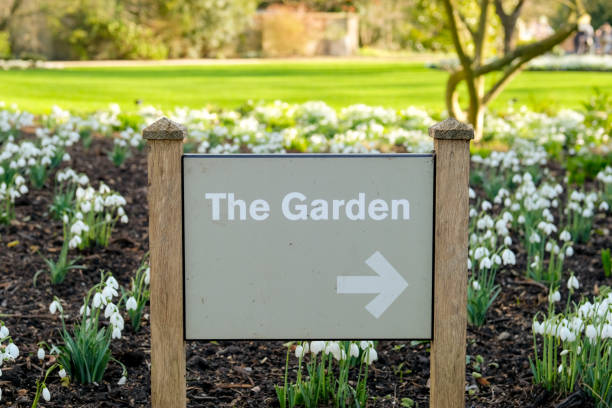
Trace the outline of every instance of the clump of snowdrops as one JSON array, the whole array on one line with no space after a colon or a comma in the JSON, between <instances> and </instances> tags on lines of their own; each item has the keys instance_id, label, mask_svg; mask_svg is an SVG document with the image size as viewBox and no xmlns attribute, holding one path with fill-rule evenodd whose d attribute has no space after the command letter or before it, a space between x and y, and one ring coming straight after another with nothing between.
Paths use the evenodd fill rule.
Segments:
<instances>
[{"instance_id":1,"label":"clump of snowdrops","mask_svg":"<svg viewBox=\"0 0 612 408\"><path fill-rule=\"evenodd\" d=\"M601 184L602 196L603 201L605 201L608 207L612 205L612 166L606 166L604 170L601 171L597 174L596 179Z\"/></svg>"},{"instance_id":2,"label":"clump of snowdrops","mask_svg":"<svg viewBox=\"0 0 612 408\"><path fill-rule=\"evenodd\" d=\"M125 130L119 132L118 136L114 138L114 145L113 150L109 153L109 157L115 166L119 167L131 154L130 148L137 148L139 151L143 149L145 145L140 132L128 126Z\"/></svg>"},{"instance_id":3,"label":"clump of snowdrops","mask_svg":"<svg viewBox=\"0 0 612 408\"><path fill-rule=\"evenodd\" d=\"M529 359L535 382L548 389L568 394L580 387L592 397L597 407L610 407L612 403L612 291L606 287L602 287L599 295L590 300L582 299L579 303L575 303L569 298L563 311L557 313L555 304L561 300L560 292L555 288L550 291L548 313L541 322L539 312L534 318L533 323L534 359ZM567 281L570 297L580 285L573 274Z\"/></svg>"},{"instance_id":4,"label":"clump of snowdrops","mask_svg":"<svg viewBox=\"0 0 612 408\"><path fill-rule=\"evenodd\" d=\"M589 240L591 234L593 219L597 202L599 198L597 193L591 192L586 194L582 191L575 190L571 193L566 207L564 213L568 230L570 231L576 242L585 243ZM607 203L602 206L601 210L607 210Z\"/></svg>"},{"instance_id":5,"label":"clump of snowdrops","mask_svg":"<svg viewBox=\"0 0 612 408\"><path fill-rule=\"evenodd\" d=\"M124 327L124 320L120 312L119 306L112 301L119 296L118 290L119 286L112 274L101 272L101 280L87 292L80 310L80 315L70 329L66 326L64 311L60 301L56 297L50 305L49 309L52 314L59 312L62 325L61 334L63 345L58 346L59 352L57 359L58 363L72 379L82 384L87 384L101 381L110 360L122 366L123 374L119 384L125 383L127 371L122 363L112 357L110 348L111 340L121 338ZM104 326L101 322L101 318L108 319L108 325Z\"/></svg>"},{"instance_id":6,"label":"clump of snowdrops","mask_svg":"<svg viewBox=\"0 0 612 408\"><path fill-rule=\"evenodd\" d=\"M125 198L118 193L114 192L105 183L101 182L97 190L90 186L86 188L77 187L76 192L76 197L75 212L73 216L64 218L64 222L70 225L70 234L69 247L72 249L77 248L81 250L95 245L106 247L109 243L112 232L117 221L124 223L128 223L128 217L125 213L124 206L126 202Z\"/></svg>"},{"instance_id":7,"label":"clump of snowdrops","mask_svg":"<svg viewBox=\"0 0 612 408\"><path fill-rule=\"evenodd\" d=\"M330 404L335 407L365 407L367 399L367 382L369 366L378 358L373 342L369 341L354 342L348 341L313 341L309 342L288 343L284 382L283 386L275 386L276 394L281 408L290 408L298 406L313 407ZM294 382L289 383L289 362L292 349L298 361L297 376ZM352 373L354 378L349 380Z\"/></svg>"},{"instance_id":8,"label":"clump of snowdrops","mask_svg":"<svg viewBox=\"0 0 612 408\"><path fill-rule=\"evenodd\" d=\"M130 318L131 325L134 332L138 332L140 328L144 308L150 299L150 291L149 287L150 283L150 267L147 261L148 253L143 259L140 265L131 281L131 290L125 290L122 288L123 294L122 299L125 305L125 308Z\"/></svg>"},{"instance_id":9,"label":"clump of snowdrops","mask_svg":"<svg viewBox=\"0 0 612 408\"><path fill-rule=\"evenodd\" d=\"M494 218L489 213L492 208L492 204L486 200L481 203L481 209L480 214L474 207L470 209L469 237L468 268L471 272L468 282L467 295L468 321L471 325L480 326L485 322L487 312L490 307L501 291L501 287L495 283L496 274L502 265L515 265L516 257L514 253L509 247L512 243L509 228L513 220L512 214L506 211ZM475 199L477 194L470 188L470 199Z\"/></svg>"},{"instance_id":10,"label":"clump of snowdrops","mask_svg":"<svg viewBox=\"0 0 612 408\"><path fill-rule=\"evenodd\" d=\"M6 362L12 362L19 357L19 348L15 344L11 338L9 329L5 326L4 322L0 321L0 368ZM2 388L0 388L0 402L2 398ZM0 370L0 378L2 375L2 371Z\"/></svg>"},{"instance_id":11,"label":"clump of snowdrops","mask_svg":"<svg viewBox=\"0 0 612 408\"><path fill-rule=\"evenodd\" d=\"M76 191L78 187L83 187L89 185L89 180L88 176L82 173L78 173L70 168L65 168L65 169L58 171L56 175L56 185L52 205L51 203L50 209L52 216L57 220L61 220L63 215L65 214L70 217L75 213L75 203Z\"/></svg>"}]
</instances>

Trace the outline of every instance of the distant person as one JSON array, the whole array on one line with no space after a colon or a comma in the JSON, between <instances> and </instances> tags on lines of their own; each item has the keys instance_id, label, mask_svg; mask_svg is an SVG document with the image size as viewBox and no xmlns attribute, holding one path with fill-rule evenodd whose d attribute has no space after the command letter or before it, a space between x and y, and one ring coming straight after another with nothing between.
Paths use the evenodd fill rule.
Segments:
<instances>
[{"instance_id":1,"label":"distant person","mask_svg":"<svg viewBox=\"0 0 612 408\"><path fill-rule=\"evenodd\" d=\"M605 55L608 54L612 54L612 26L607 22L601 26L598 30L600 33L599 37L598 35L600 52Z\"/></svg>"},{"instance_id":2,"label":"distant person","mask_svg":"<svg viewBox=\"0 0 612 408\"><path fill-rule=\"evenodd\" d=\"M591 19L590 15L586 14L581 16L578 22L578 30L576 35L574 39L575 53L578 54L583 54L590 53L593 47L594 30L591 24Z\"/></svg>"}]
</instances>

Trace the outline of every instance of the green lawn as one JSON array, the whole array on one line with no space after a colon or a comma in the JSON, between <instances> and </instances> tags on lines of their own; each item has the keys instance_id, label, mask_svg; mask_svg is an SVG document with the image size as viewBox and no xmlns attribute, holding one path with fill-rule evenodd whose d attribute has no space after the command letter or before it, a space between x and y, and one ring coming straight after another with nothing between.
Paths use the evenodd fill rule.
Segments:
<instances>
[{"instance_id":1,"label":"green lawn","mask_svg":"<svg viewBox=\"0 0 612 408\"><path fill-rule=\"evenodd\" d=\"M72 68L59 70L0 71L0 101L15 103L21 108L37 113L47 112L53 104L79 112L104 108L114 101L126 109L135 109L134 101L138 99L165 109L177 106L201 107L209 104L235 108L248 99L272 101L278 99L290 102L303 102L309 100L322 100L335 107L361 103L399 108L412 105L438 111L444 109L444 89L447 73L426 68L422 63L329 60L322 62L268 62L249 64L186 66L161 67ZM612 73L590 72L524 72L517 77L495 102L494 107L503 107L511 98L537 109L557 109L563 107L579 107L581 102L591 95L595 86L612 91Z\"/></svg>"}]
</instances>

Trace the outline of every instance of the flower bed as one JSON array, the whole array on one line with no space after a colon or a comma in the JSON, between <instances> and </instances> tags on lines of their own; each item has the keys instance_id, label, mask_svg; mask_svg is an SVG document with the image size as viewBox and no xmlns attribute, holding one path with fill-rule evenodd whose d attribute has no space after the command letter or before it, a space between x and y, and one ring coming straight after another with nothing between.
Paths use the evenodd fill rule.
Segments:
<instances>
[{"instance_id":1,"label":"flower bed","mask_svg":"<svg viewBox=\"0 0 612 408\"><path fill-rule=\"evenodd\" d=\"M2 403L30 407L36 397L43 406L147 406L149 402L149 349L147 253L146 157L139 131L162 113L150 107L134 115L113 108L81 118L55 107L48 116L36 117L14 109L0 111L0 291L0 318L11 336L0 331L0 348L5 356L0 384ZM532 330L532 322L570 321L588 299L601 305L612 280L606 273L600 252L612 246L610 124L605 97L599 95L584 112L565 110L554 116L510 107L505 113L486 117L485 142L473 147L470 200L470 265L468 350L466 396L474 406L551 406L570 395L584 406L598 404L600 392L583 365L566 363L578 346L555 331ZM203 153L262 153L313 152L352 153L421 152L433 149L426 129L441 118L415 108L399 110L357 105L337 111L318 101L295 105L278 102L267 105L247 104L237 111L177 109L166 114L189 127L184 150ZM371 345L294 343L289 350L286 392L297 392L296 383L307 384L306 370L319 359L338 364L335 378L347 378L343 398L352 399L349 386L356 387L360 400L367 389L369 406L428 404L429 344L397 341ZM281 342L191 342L187 348L189 406L275 406L278 397L274 387L284 385L287 350ZM73 338L92 339L99 335L105 342L95 342L107 368L89 377L80 375L79 368L86 363L67 350ZM610 348L606 323L600 320L596 337L585 323L575 341L600 341L597 350ZM538 368L543 345L556 344L554 367L545 372ZM351 382L363 368L342 362L359 357L368 367L367 384ZM576 369L573 383L550 376Z\"/></svg>"}]
</instances>

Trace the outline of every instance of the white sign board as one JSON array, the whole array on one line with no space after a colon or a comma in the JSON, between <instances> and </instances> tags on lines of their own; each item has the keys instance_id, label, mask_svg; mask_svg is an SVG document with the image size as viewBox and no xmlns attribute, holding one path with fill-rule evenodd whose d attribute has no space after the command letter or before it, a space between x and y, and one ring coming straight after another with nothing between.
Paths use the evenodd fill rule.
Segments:
<instances>
[{"instance_id":1,"label":"white sign board","mask_svg":"<svg viewBox=\"0 0 612 408\"><path fill-rule=\"evenodd\" d=\"M183 160L184 309L185 339L432 339L434 189L434 160L432 155L184 155Z\"/></svg>"}]
</instances>

